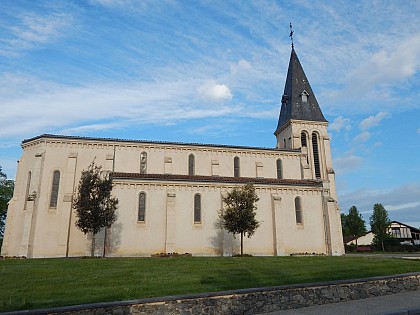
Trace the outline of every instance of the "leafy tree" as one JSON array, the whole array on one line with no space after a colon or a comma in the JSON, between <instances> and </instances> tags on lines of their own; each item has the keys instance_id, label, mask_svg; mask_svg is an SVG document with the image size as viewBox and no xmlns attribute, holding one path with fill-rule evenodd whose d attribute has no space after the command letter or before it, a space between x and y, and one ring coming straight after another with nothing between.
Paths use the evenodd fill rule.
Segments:
<instances>
[{"instance_id":1,"label":"leafy tree","mask_svg":"<svg viewBox=\"0 0 420 315\"><path fill-rule=\"evenodd\" d=\"M118 207L118 199L110 196L113 186L112 176L109 172L103 171L101 166L96 165L93 161L86 170L83 171L80 179L76 197L72 206L76 211L77 220L74 224L85 234L92 233L91 257L94 255L95 245L95 235L103 228L110 228L116 220L116 210ZM105 236L104 243L104 248L103 257L105 255Z\"/></svg>"},{"instance_id":2,"label":"leafy tree","mask_svg":"<svg viewBox=\"0 0 420 315\"><path fill-rule=\"evenodd\" d=\"M4 235L5 222L7 214L8 203L11 198L12 198L13 194L14 186L14 182L13 180L9 180L8 181L7 176L3 171L2 173L2 168L0 165L0 249L1 247Z\"/></svg>"},{"instance_id":3,"label":"leafy tree","mask_svg":"<svg viewBox=\"0 0 420 315\"><path fill-rule=\"evenodd\" d=\"M390 225L390 221L387 210L383 206L382 204L375 204L373 208L373 213L370 219L371 230L374 235L373 244L377 246L381 245L383 251L385 252L384 241L390 237L388 233L388 229Z\"/></svg>"},{"instance_id":4,"label":"leafy tree","mask_svg":"<svg viewBox=\"0 0 420 315\"><path fill-rule=\"evenodd\" d=\"M351 236L351 235L346 224L347 219L347 215L345 213L341 213L341 222L343 238L345 238Z\"/></svg>"},{"instance_id":5,"label":"leafy tree","mask_svg":"<svg viewBox=\"0 0 420 315\"><path fill-rule=\"evenodd\" d=\"M365 222L361 215L355 206L353 206L349 209L349 213L346 217L345 224L350 236L351 236L355 237L356 245L356 252L358 246L357 242L357 238L361 236L365 233L366 233L366 227Z\"/></svg>"},{"instance_id":6,"label":"leafy tree","mask_svg":"<svg viewBox=\"0 0 420 315\"><path fill-rule=\"evenodd\" d=\"M255 219L256 213L255 211L257 208L255 204L259 199L252 184L247 184L240 188L236 187L225 196L222 200L226 205L225 209L220 210L219 215L220 221L220 225L234 235L239 233L241 237L241 257L243 254L243 236L245 235L249 238L255 233L256 229L260 226L260 222Z\"/></svg>"}]
</instances>

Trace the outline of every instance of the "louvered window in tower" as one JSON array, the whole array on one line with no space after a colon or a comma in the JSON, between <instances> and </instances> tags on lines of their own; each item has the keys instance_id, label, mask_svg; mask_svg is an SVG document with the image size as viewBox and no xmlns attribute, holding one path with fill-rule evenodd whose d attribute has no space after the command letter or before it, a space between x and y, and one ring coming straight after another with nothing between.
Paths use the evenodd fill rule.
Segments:
<instances>
[{"instance_id":1,"label":"louvered window in tower","mask_svg":"<svg viewBox=\"0 0 420 315\"><path fill-rule=\"evenodd\" d=\"M142 191L139 195L138 212L138 221L141 222L145 222L146 201L146 194L143 192Z\"/></svg>"},{"instance_id":2,"label":"louvered window in tower","mask_svg":"<svg viewBox=\"0 0 420 315\"><path fill-rule=\"evenodd\" d=\"M283 178L282 163L281 159L277 159L276 163L277 171L277 177L278 179L282 179Z\"/></svg>"},{"instance_id":3,"label":"louvered window in tower","mask_svg":"<svg viewBox=\"0 0 420 315\"><path fill-rule=\"evenodd\" d=\"M307 137L305 132L302 132L301 135L301 146L303 147L307 147Z\"/></svg>"},{"instance_id":4,"label":"louvered window in tower","mask_svg":"<svg viewBox=\"0 0 420 315\"><path fill-rule=\"evenodd\" d=\"M239 157L235 157L234 160L234 177L240 177L240 161Z\"/></svg>"},{"instance_id":5,"label":"louvered window in tower","mask_svg":"<svg viewBox=\"0 0 420 315\"><path fill-rule=\"evenodd\" d=\"M195 175L195 158L193 154L191 154L189 155L188 164L188 175L191 176Z\"/></svg>"},{"instance_id":6,"label":"louvered window in tower","mask_svg":"<svg viewBox=\"0 0 420 315\"><path fill-rule=\"evenodd\" d=\"M315 175L317 179L320 179L321 177L320 162L319 157L318 138L316 133L313 133L312 136L313 157L315 171Z\"/></svg>"},{"instance_id":7,"label":"louvered window in tower","mask_svg":"<svg viewBox=\"0 0 420 315\"><path fill-rule=\"evenodd\" d=\"M194 223L201 223L201 195L199 194L195 194L194 197Z\"/></svg>"},{"instance_id":8,"label":"louvered window in tower","mask_svg":"<svg viewBox=\"0 0 420 315\"><path fill-rule=\"evenodd\" d=\"M58 197L59 187L60 177L60 173L57 169L53 174L53 178L52 185L50 203L50 208L56 208L57 206Z\"/></svg>"}]
</instances>

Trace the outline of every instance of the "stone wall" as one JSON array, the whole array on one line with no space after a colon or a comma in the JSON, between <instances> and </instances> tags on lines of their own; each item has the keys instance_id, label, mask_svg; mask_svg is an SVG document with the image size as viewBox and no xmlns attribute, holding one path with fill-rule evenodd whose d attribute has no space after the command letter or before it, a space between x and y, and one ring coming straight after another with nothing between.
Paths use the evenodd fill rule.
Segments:
<instances>
[{"instance_id":1,"label":"stone wall","mask_svg":"<svg viewBox=\"0 0 420 315\"><path fill-rule=\"evenodd\" d=\"M309 306L346 301L416 290L420 290L420 272L407 274L390 276L307 284L282 286L266 288L258 288L199 294L146 299L129 301L91 304L40 310L22 311L4 314L71 314L94 315L160 314L253 314L305 307Z\"/></svg>"}]
</instances>

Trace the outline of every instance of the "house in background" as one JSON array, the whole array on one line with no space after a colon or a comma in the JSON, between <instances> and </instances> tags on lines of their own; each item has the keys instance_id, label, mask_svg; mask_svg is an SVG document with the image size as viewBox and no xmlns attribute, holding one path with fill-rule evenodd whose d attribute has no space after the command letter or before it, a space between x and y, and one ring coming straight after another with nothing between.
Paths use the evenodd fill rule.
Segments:
<instances>
[{"instance_id":1,"label":"house in background","mask_svg":"<svg viewBox=\"0 0 420 315\"><path fill-rule=\"evenodd\" d=\"M414 245L420 245L420 230L418 229L403 223L396 221L392 221L390 226L390 230L389 232L393 238L397 239L400 243L402 243L406 244L409 242Z\"/></svg>"},{"instance_id":2,"label":"house in background","mask_svg":"<svg viewBox=\"0 0 420 315\"><path fill-rule=\"evenodd\" d=\"M402 244L408 245L406 244L420 245L420 229L419 229L397 221L392 221L389 228L388 232L393 238L397 240ZM371 245L372 241L373 241L374 235L370 230L365 234L357 238L357 242L358 246L367 246ZM356 244L356 238L353 237L345 240L346 245Z\"/></svg>"},{"instance_id":3,"label":"house in background","mask_svg":"<svg viewBox=\"0 0 420 315\"><path fill-rule=\"evenodd\" d=\"M374 236L374 234L370 231L367 232L367 233L357 238L357 242L358 246L370 246L373 240ZM345 244L347 245L356 244L356 238L354 237L350 237L345 240Z\"/></svg>"}]
</instances>

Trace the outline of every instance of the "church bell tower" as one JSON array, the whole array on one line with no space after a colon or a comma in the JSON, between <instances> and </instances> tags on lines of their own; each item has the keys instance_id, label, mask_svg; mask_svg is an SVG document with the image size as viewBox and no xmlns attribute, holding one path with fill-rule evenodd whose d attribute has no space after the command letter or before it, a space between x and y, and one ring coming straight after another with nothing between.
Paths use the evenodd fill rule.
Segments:
<instances>
[{"instance_id":1,"label":"church bell tower","mask_svg":"<svg viewBox=\"0 0 420 315\"><path fill-rule=\"evenodd\" d=\"M332 166L330 147L330 142L327 130L328 123L323 114L299 60L292 41L292 48L284 91L281 101L281 108L277 127L274 133L277 140L276 148L281 149L301 149L301 161L302 179L316 179L331 183L335 187L330 187L332 195L336 200L334 173Z\"/></svg>"}]
</instances>

